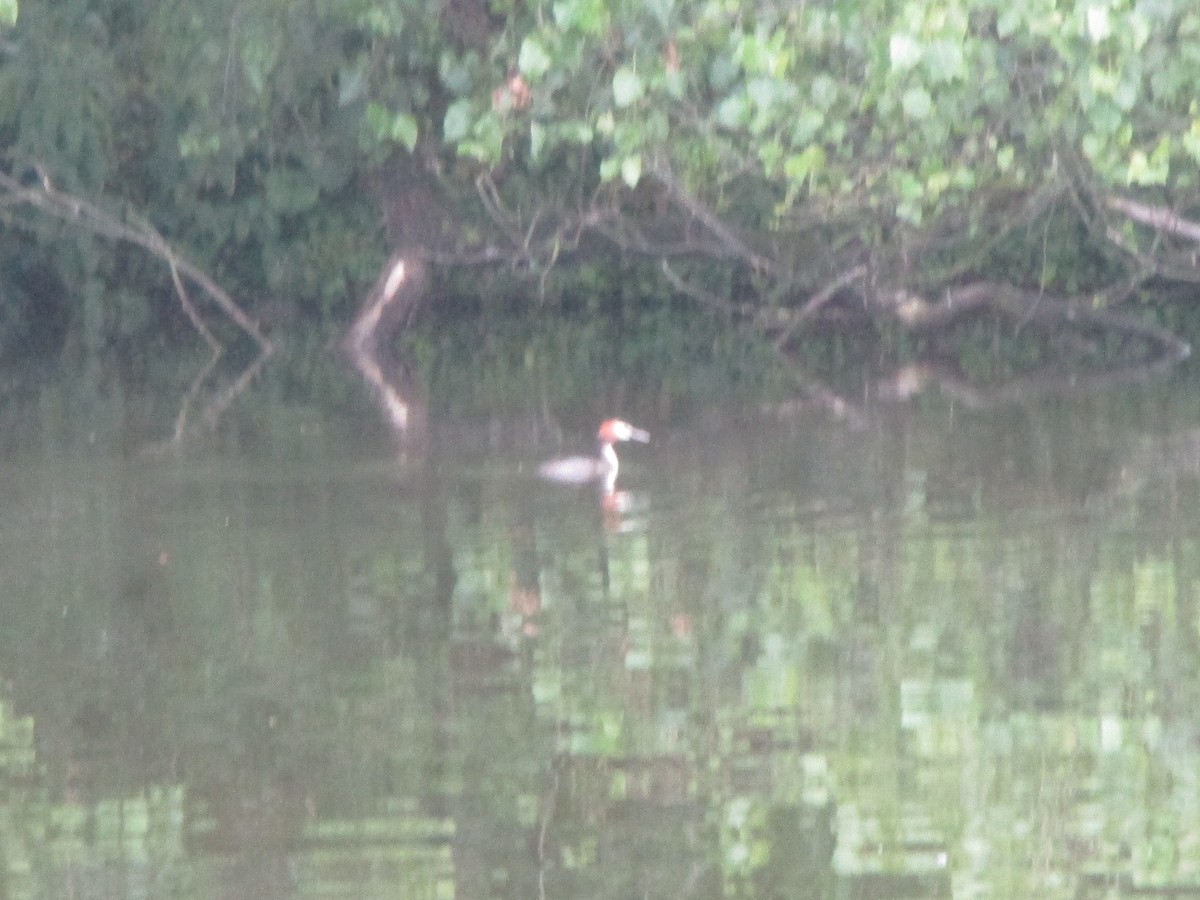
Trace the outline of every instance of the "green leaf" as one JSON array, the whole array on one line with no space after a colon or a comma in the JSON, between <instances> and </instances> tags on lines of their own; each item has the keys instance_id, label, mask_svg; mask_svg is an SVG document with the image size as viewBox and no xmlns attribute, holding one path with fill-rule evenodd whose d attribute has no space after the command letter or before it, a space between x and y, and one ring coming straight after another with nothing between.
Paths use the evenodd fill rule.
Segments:
<instances>
[{"instance_id":1,"label":"green leaf","mask_svg":"<svg viewBox=\"0 0 1200 900\"><path fill-rule=\"evenodd\" d=\"M1015 4L1010 4L1003 7L999 12L996 22L997 36L1002 40L1006 39L1026 24L1022 9Z\"/></svg>"},{"instance_id":2,"label":"green leaf","mask_svg":"<svg viewBox=\"0 0 1200 900\"><path fill-rule=\"evenodd\" d=\"M682 99L685 93L687 84L687 79L682 71L671 71L669 70L663 73L663 84L666 91L671 98L677 100Z\"/></svg>"},{"instance_id":3,"label":"green leaf","mask_svg":"<svg viewBox=\"0 0 1200 900\"><path fill-rule=\"evenodd\" d=\"M746 93L754 108L754 114L750 124L751 133L757 135L777 126L781 120L785 120L795 115L795 99L797 91L794 85L780 79L764 77L756 77L747 82Z\"/></svg>"},{"instance_id":4,"label":"green leaf","mask_svg":"<svg viewBox=\"0 0 1200 900\"><path fill-rule=\"evenodd\" d=\"M620 150L624 152L636 152L645 142L646 137L644 123L640 121L623 121L618 123L612 136L613 143Z\"/></svg>"},{"instance_id":5,"label":"green leaf","mask_svg":"<svg viewBox=\"0 0 1200 900\"><path fill-rule=\"evenodd\" d=\"M953 173L948 170L939 168L927 176L925 188L926 195L930 197L936 198L942 194L951 185Z\"/></svg>"},{"instance_id":6,"label":"green leaf","mask_svg":"<svg viewBox=\"0 0 1200 900\"><path fill-rule=\"evenodd\" d=\"M827 111L832 108L838 97L838 83L827 74L822 73L815 76L810 86L810 96L814 104L822 111Z\"/></svg>"},{"instance_id":7,"label":"green leaf","mask_svg":"<svg viewBox=\"0 0 1200 900\"><path fill-rule=\"evenodd\" d=\"M406 112L395 114L392 122L390 137L410 151L415 147L419 134L419 126L414 116Z\"/></svg>"},{"instance_id":8,"label":"green leaf","mask_svg":"<svg viewBox=\"0 0 1200 900\"><path fill-rule=\"evenodd\" d=\"M1117 86L1113 93L1113 98L1118 108L1124 112L1128 112L1133 109L1138 99L1138 84L1130 79L1123 79Z\"/></svg>"},{"instance_id":9,"label":"green leaf","mask_svg":"<svg viewBox=\"0 0 1200 900\"><path fill-rule=\"evenodd\" d=\"M1093 42L1098 43L1109 37L1112 33L1112 26L1108 9L1099 5L1092 5L1087 8L1086 14L1087 28L1089 35Z\"/></svg>"},{"instance_id":10,"label":"green leaf","mask_svg":"<svg viewBox=\"0 0 1200 900\"><path fill-rule=\"evenodd\" d=\"M368 81L366 69L361 65L344 67L338 74L338 106L346 106L360 99L366 92ZM0 0L1 5L5 0Z\"/></svg>"},{"instance_id":11,"label":"green leaf","mask_svg":"<svg viewBox=\"0 0 1200 900\"><path fill-rule=\"evenodd\" d=\"M17 0L0 0L0 26L12 26L16 24L18 16L18 5Z\"/></svg>"},{"instance_id":12,"label":"green leaf","mask_svg":"<svg viewBox=\"0 0 1200 900\"><path fill-rule=\"evenodd\" d=\"M402 12L396 9L385 9L380 6L376 6L367 10L361 20L364 27L371 33L380 37L393 38L402 34L404 30L405 18Z\"/></svg>"},{"instance_id":13,"label":"green leaf","mask_svg":"<svg viewBox=\"0 0 1200 900\"><path fill-rule=\"evenodd\" d=\"M458 142L458 152L486 164L495 164L500 159L503 146L504 130L499 116L490 109L472 123L470 136Z\"/></svg>"},{"instance_id":14,"label":"green leaf","mask_svg":"<svg viewBox=\"0 0 1200 900\"><path fill-rule=\"evenodd\" d=\"M748 116L748 104L744 94L738 92L731 95L719 104L715 112L716 121L722 126L732 130L741 127Z\"/></svg>"},{"instance_id":15,"label":"green leaf","mask_svg":"<svg viewBox=\"0 0 1200 900\"><path fill-rule=\"evenodd\" d=\"M942 83L964 78L966 71L962 42L944 39L931 42L924 55L926 69L935 82Z\"/></svg>"},{"instance_id":16,"label":"green leaf","mask_svg":"<svg viewBox=\"0 0 1200 900\"><path fill-rule=\"evenodd\" d=\"M531 159L536 161L540 155L546 140L546 130L537 120L530 123L530 146L529 153Z\"/></svg>"},{"instance_id":17,"label":"green leaf","mask_svg":"<svg viewBox=\"0 0 1200 900\"><path fill-rule=\"evenodd\" d=\"M401 144L410 150L415 146L419 133L419 126L414 116L407 111L396 113L373 101L367 105L365 117L366 123L374 138L382 142L393 142Z\"/></svg>"},{"instance_id":18,"label":"green leaf","mask_svg":"<svg viewBox=\"0 0 1200 900\"><path fill-rule=\"evenodd\" d=\"M902 200L897 203L895 213L897 218L914 226L920 226L923 216L923 210L921 204L914 201Z\"/></svg>"},{"instance_id":19,"label":"green leaf","mask_svg":"<svg viewBox=\"0 0 1200 900\"><path fill-rule=\"evenodd\" d=\"M889 53L892 69L897 72L907 71L913 67L920 61L922 53L921 47L914 38L906 34L893 34L889 43Z\"/></svg>"},{"instance_id":20,"label":"green leaf","mask_svg":"<svg viewBox=\"0 0 1200 900\"><path fill-rule=\"evenodd\" d=\"M636 188L637 184L639 183L642 171L642 161L639 155L627 157L622 160L620 168L622 180L631 188Z\"/></svg>"},{"instance_id":21,"label":"green leaf","mask_svg":"<svg viewBox=\"0 0 1200 900\"><path fill-rule=\"evenodd\" d=\"M586 145L592 141L594 136L593 128L588 123L577 120L569 120L558 123L556 130L562 140L582 145Z\"/></svg>"},{"instance_id":22,"label":"green leaf","mask_svg":"<svg viewBox=\"0 0 1200 900\"><path fill-rule=\"evenodd\" d=\"M446 111L443 124L443 139L450 144L460 141L469 134L474 118L469 100L464 98L454 102Z\"/></svg>"},{"instance_id":23,"label":"green leaf","mask_svg":"<svg viewBox=\"0 0 1200 900\"><path fill-rule=\"evenodd\" d=\"M802 182L810 178L825 165L825 151L819 146L815 145L806 148L802 153L791 155L784 163L784 173L791 181Z\"/></svg>"},{"instance_id":24,"label":"green leaf","mask_svg":"<svg viewBox=\"0 0 1200 900\"><path fill-rule=\"evenodd\" d=\"M1115 135L1120 130L1123 120L1120 110L1115 104L1108 102L1096 102L1084 111L1094 131L1100 134Z\"/></svg>"},{"instance_id":25,"label":"green leaf","mask_svg":"<svg viewBox=\"0 0 1200 900\"><path fill-rule=\"evenodd\" d=\"M902 98L902 103L905 114L908 118L916 120L923 120L928 117L932 109L932 99L928 91L917 85L905 91Z\"/></svg>"},{"instance_id":26,"label":"green leaf","mask_svg":"<svg viewBox=\"0 0 1200 900\"><path fill-rule=\"evenodd\" d=\"M1006 144L997 150L996 157L997 167L1001 173L1007 172L1012 166L1015 154L1015 148L1010 144Z\"/></svg>"},{"instance_id":27,"label":"green leaf","mask_svg":"<svg viewBox=\"0 0 1200 900\"><path fill-rule=\"evenodd\" d=\"M791 133L791 139L794 145L804 145L813 139L825 121L825 117L816 109L804 109L796 116L796 120Z\"/></svg>"},{"instance_id":28,"label":"green leaf","mask_svg":"<svg viewBox=\"0 0 1200 900\"><path fill-rule=\"evenodd\" d=\"M758 156L765 172L770 173L776 172L783 154L783 147L779 140L776 138L761 143L758 147Z\"/></svg>"},{"instance_id":29,"label":"green leaf","mask_svg":"<svg viewBox=\"0 0 1200 900\"><path fill-rule=\"evenodd\" d=\"M438 72L441 83L453 94L457 96L468 94L472 86L472 69L473 55L465 55L461 56L449 50L443 50L438 59Z\"/></svg>"},{"instance_id":30,"label":"green leaf","mask_svg":"<svg viewBox=\"0 0 1200 900\"><path fill-rule=\"evenodd\" d=\"M747 96L759 111L766 111L775 105L781 94L783 84L771 78L758 77L749 80L746 87Z\"/></svg>"},{"instance_id":31,"label":"green leaf","mask_svg":"<svg viewBox=\"0 0 1200 900\"><path fill-rule=\"evenodd\" d=\"M911 173L904 170L896 174L896 182L903 200L913 203L919 203L924 199L925 193L924 185Z\"/></svg>"},{"instance_id":32,"label":"green leaf","mask_svg":"<svg viewBox=\"0 0 1200 900\"><path fill-rule=\"evenodd\" d=\"M644 86L640 77L630 68L625 65L618 69L613 78L612 88L615 105L619 108L624 108L636 102L643 96Z\"/></svg>"},{"instance_id":33,"label":"green leaf","mask_svg":"<svg viewBox=\"0 0 1200 900\"><path fill-rule=\"evenodd\" d=\"M713 88L717 90L722 90L731 86L739 74L738 67L735 61L726 55L717 55L709 65L708 79Z\"/></svg>"},{"instance_id":34,"label":"green leaf","mask_svg":"<svg viewBox=\"0 0 1200 900\"><path fill-rule=\"evenodd\" d=\"M763 28L752 34L742 34L734 45L734 59L747 73L768 75L778 77L783 75L787 69L790 61L791 53L787 46L788 37L785 31L779 30L768 33Z\"/></svg>"},{"instance_id":35,"label":"green leaf","mask_svg":"<svg viewBox=\"0 0 1200 900\"><path fill-rule=\"evenodd\" d=\"M607 30L609 23L609 12L605 0L560 0L553 5L553 13L556 24L564 30L575 30L591 35L597 35Z\"/></svg>"},{"instance_id":36,"label":"green leaf","mask_svg":"<svg viewBox=\"0 0 1200 900\"><path fill-rule=\"evenodd\" d=\"M674 0L648 0L647 7L660 26L665 29L669 28L672 13L674 6Z\"/></svg>"},{"instance_id":37,"label":"green leaf","mask_svg":"<svg viewBox=\"0 0 1200 900\"><path fill-rule=\"evenodd\" d=\"M1165 184L1169 175L1170 137L1165 134L1159 141L1154 150L1148 155L1140 149L1133 151L1130 156L1126 178L1128 184L1148 186Z\"/></svg>"},{"instance_id":38,"label":"green leaf","mask_svg":"<svg viewBox=\"0 0 1200 900\"><path fill-rule=\"evenodd\" d=\"M1183 134L1182 139L1182 144L1185 151L1193 162L1200 162L1200 118L1194 119L1188 131Z\"/></svg>"},{"instance_id":39,"label":"green leaf","mask_svg":"<svg viewBox=\"0 0 1200 900\"><path fill-rule=\"evenodd\" d=\"M547 72L551 64L551 57L536 36L530 35L523 40L518 57L518 67L521 73L531 79L539 78Z\"/></svg>"}]
</instances>

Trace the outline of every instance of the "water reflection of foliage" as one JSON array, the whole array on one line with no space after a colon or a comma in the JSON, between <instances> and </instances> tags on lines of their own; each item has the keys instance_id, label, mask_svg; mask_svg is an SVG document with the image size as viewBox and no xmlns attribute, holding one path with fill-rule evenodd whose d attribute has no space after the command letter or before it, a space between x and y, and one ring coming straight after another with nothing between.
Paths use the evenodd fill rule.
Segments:
<instances>
[{"instance_id":1,"label":"water reflection of foliage","mask_svg":"<svg viewBox=\"0 0 1200 900\"><path fill-rule=\"evenodd\" d=\"M726 810L720 861L726 875L765 870L782 855L781 833L763 823L791 804L814 811L829 802L837 808L838 853L825 861L842 881L898 876L928 878L925 889L970 884L1043 895L1084 864L1103 866L1121 883L1189 884L1187 868L1145 869L1150 860L1126 861L1121 848L1142 839L1121 833L1128 806L1165 802L1157 790L1100 789L1095 780L1115 788L1147 765L1165 774L1186 767L1196 748L1185 749L1192 691L1178 689L1195 651L1187 615L1174 613L1180 576L1161 554L1149 560L1099 520L1040 523L978 509L973 521L946 526L930 518L918 502L847 520L844 530L729 520L729 507L721 512L721 536L761 535L731 548L725 539L686 553L704 559L704 582L729 587L698 620L689 654L674 653L670 606L696 600L692 590L678 591L681 546L655 546L650 574L625 618L626 676L597 679L590 669L570 690L558 689L583 707L569 717L572 758L608 760L609 779L590 802L613 813L625 802L623 771L670 771L679 752L694 776L682 795L659 803L695 802ZM635 739L642 728L658 734L676 720L671 748ZM1156 839L1180 847L1197 823L1181 822ZM664 685L681 681L691 687L668 701ZM725 579L730 567L760 572L759 577ZM652 684L659 690L629 695L629 685ZM737 774L730 782L697 773ZM699 725L733 717L713 731Z\"/></svg>"},{"instance_id":2,"label":"water reflection of foliage","mask_svg":"<svg viewBox=\"0 0 1200 900\"><path fill-rule=\"evenodd\" d=\"M824 429L736 439L728 449L686 433L672 437L672 470L631 467L630 477L650 498L637 530L605 533L592 496L524 492L509 479L473 475L430 500L411 470L356 475L340 485L292 477L285 469L217 473L202 489L196 472L158 471L153 491L105 477L46 476L49 518L21 518L46 548L37 577L12 581L7 657L48 687L38 704L43 764L61 773L72 749L91 747L87 800L98 810L176 789L144 772L180 759L187 853L232 853L207 842L215 831L257 837L265 858L296 857L314 882L367 865L385 881L405 866L436 883L490 885L497 894L533 896L542 882L566 895L639 887L642 893L759 896L843 889L1065 896L1093 890L1100 875L1125 887L1194 885L1187 861L1195 830L1196 547L1189 530L1197 498L1192 435L1132 438L1096 414L1047 434L1045 420L1033 413L971 423L956 419L953 436L896 430L867 439ZM77 542L120 540L128 555L90 571L65 555ZM138 647L121 666L72 630ZM429 531L452 547L455 579L440 577ZM30 652L25 635L49 633L69 653ZM110 607L62 598L102 596L110 574L118 587ZM21 828L39 828L46 807L26 807ZM536 631L505 626L511 615L536 620ZM80 710L75 733L55 723ZM83 717L84 701L110 701ZM54 680L53 664L77 674Z\"/></svg>"}]
</instances>

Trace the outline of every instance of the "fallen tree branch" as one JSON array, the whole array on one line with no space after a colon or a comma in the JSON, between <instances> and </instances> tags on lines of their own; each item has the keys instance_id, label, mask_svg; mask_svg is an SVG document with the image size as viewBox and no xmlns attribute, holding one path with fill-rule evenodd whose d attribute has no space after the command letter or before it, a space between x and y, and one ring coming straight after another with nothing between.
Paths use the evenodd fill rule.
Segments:
<instances>
[{"instance_id":1,"label":"fallen tree branch","mask_svg":"<svg viewBox=\"0 0 1200 900\"><path fill-rule=\"evenodd\" d=\"M392 364L381 347L384 339L390 337L396 323L406 320L424 295L427 277L425 263L414 253L398 251L389 258L343 341L343 349L361 378L371 387L389 426L402 445L419 447L425 436L425 404L420 392L400 366Z\"/></svg>"},{"instance_id":2,"label":"fallen tree branch","mask_svg":"<svg viewBox=\"0 0 1200 900\"><path fill-rule=\"evenodd\" d=\"M44 166L33 165L39 179L28 186L6 172L0 172L0 198L4 205L25 205L47 216L73 224L95 235L136 245L164 262L168 268L178 301L190 323L210 350L210 358L192 382L181 403L171 439L146 449L153 453L179 444L188 432L189 412L202 387L223 354L223 346L203 320L191 299L186 284L187 279L199 286L234 324L253 339L259 349L258 358L225 390L212 397L202 411L202 421L211 426L239 393L243 391L273 352L273 345L241 307L202 270L178 253L147 220L128 210L123 220L92 202L55 188Z\"/></svg>"},{"instance_id":3,"label":"fallen tree branch","mask_svg":"<svg viewBox=\"0 0 1200 900\"><path fill-rule=\"evenodd\" d=\"M688 192L664 163L656 162L650 167L650 175L664 187L673 202L699 221L727 248L730 253L744 259L756 269L763 271L776 271L778 267L774 262L760 255L739 238L724 221Z\"/></svg>"},{"instance_id":4,"label":"fallen tree branch","mask_svg":"<svg viewBox=\"0 0 1200 900\"><path fill-rule=\"evenodd\" d=\"M673 269L667 259L663 258L660 262L661 269L668 282L680 292L706 305L728 314L738 314L747 311L724 300L712 293L704 289L688 283Z\"/></svg>"},{"instance_id":5,"label":"fallen tree branch","mask_svg":"<svg viewBox=\"0 0 1200 900\"><path fill-rule=\"evenodd\" d=\"M807 322L843 288L865 277L868 270L866 264L859 264L842 273L809 298L805 304L775 339L775 346L778 350L784 347L795 331Z\"/></svg>"},{"instance_id":6,"label":"fallen tree branch","mask_svg":"<svg viewBox=\"0 0 1200 900\"><path fill-rule=\"evenodd\" d=\"M974 282L947 290L939 302L933 303L909 291L896 291L884 308L903 324L917 330L941 329L970 313L989 308L1019 322L1037 322L1043 325L1065 326L1075 330L1089 328L1105 333L1143 340L1155 348L1155 359L1174 364L1190 355L1190 345L1170 331L1111 310L1096 308L1091 298L1056 299L1039 292L1025 291L1010 285L985 282Z\"/></svg>"},{"instance_id":7,"label":"fallen tree branch","mask_svg":"<svg viewBox=\"0 0 1200 900\"><path fill-rule=\"evenodd\" d=\"M1109 194L1102 200L1107 207L1122 213L1134 221L1147 225L1157 230L1174 236L1183 237L1195 243L1200 243L1200 223L1184 218L1168 207L1145 204L1131 199Z\"/></svg>"},{"instance_id":8,"label":"fallen tree branch","mask_svg":"<svg viewBox=\"0 0 1200 900\"><path fill-rule=\"evenodd\" d=\"M240 306L202 270L175 252L174 248L147 222L137 217L140 228L135 228L93 203L56 189L44 171L39 167L40 180L37 186L25 186L10 175L0 172L0 188L14 199L33 207L48 215L76 224L95 234L115 240L122 240L139 246L165 262L174 272L182 274L200 286L223 312L265 351L270 352L271 344ZM186 299L181 295L181 305L188 306Z\"/></svg>"}]
</instances>

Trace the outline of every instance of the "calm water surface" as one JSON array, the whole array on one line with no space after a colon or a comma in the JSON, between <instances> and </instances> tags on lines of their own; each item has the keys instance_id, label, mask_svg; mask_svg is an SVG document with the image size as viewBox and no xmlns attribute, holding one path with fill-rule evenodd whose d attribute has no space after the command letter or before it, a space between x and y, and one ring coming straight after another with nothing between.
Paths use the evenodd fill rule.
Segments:
<instances>
[{"instance_id":1,"label":"calm water surface","mask_svg":"<svg viewBox=\"0 0 1200 900\"><path fill-rule=\"evenodd\" d=\"M1200 546L1200 413L1191 390L1160 390L974 416L939 404L856 432L820 416L788 424L654 423L655 444L625 449L620 511L588 491L539 484L529 475L538 455L446 441L423 464L399 460L385 444L347 452L320 440L295 454L128 461L82 452L12 456L0 463L0 860L6 897L1112 897L1151 891L1200 896Z\"/></svg>"}]
</instances>

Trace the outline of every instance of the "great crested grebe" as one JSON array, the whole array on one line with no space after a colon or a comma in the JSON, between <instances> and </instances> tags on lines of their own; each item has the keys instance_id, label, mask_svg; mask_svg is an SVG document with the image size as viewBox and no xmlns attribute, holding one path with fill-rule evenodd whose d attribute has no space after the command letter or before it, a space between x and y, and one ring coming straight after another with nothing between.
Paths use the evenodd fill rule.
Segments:
<instances>
[{"instance_id":1,"label":"great crested grebe","mask_svg":"<svg viewBox=\"0 0 1200 900\"><path fill-rule=\"evenodd\" d=\"M617 419L608 419L601 424L597 433L598 455L593 457L574 456L549 460L538 467L538 475L544 479L556 482L579 485L599 480L609 492L614 487L619 465L618 458L613 446L616 442L635 441L646 443L650 440L649 432L635 427L627 422Z\"/></svg>"}]
</instances>

